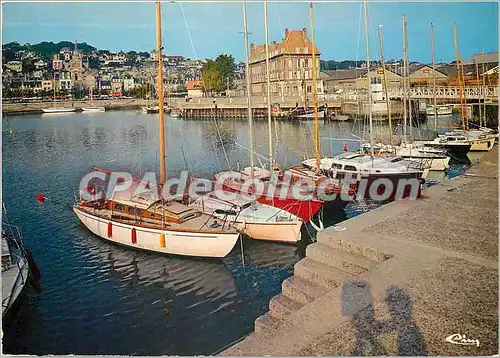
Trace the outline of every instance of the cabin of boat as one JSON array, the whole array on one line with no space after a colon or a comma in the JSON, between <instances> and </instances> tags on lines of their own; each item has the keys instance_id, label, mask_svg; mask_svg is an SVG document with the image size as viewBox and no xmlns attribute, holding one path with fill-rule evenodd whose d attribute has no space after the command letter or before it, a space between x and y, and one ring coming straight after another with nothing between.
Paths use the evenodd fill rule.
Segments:
<instances>
[{"instance_id":1,"label":"cabin of boat","mask_svg":"<svg viewBox=\"0 0 500 358\"><path fill-rule=\"evenodd\" d=\"M161 253L188 256L217 258L224 257L230 252L235 245L240 235L230 220L222 219L197 211L184 204L173 199L158 199L144 195L137 196L132 186L129 190L114 192L112 197L95 200L82 200L72 209L84 225L96 235L108 241L135 248Z\"/></svg>"},{"instance_id":2,"label":"cabin of boat","mask_svg":"<svg viewBox=\"0 0 500 358\"><path fill-rule=\"evenodd\" d=\"M200 232L217 231L228 229L232 223L221 222L215 218L197 211L184 204L172 199L167 200L161 199L156 199L148 195L134 193L137 185L135 182L128 190L118 191L114 191L112 196L108 199L104 198L91 201L82 201L75 206L76 209L98 217L102 217L129 224L156 229L169 230L185 230L189 229L196 230Z\"/></svg>"},{"instance_id":3,"label":"cabin of boat","mask_svg":"<svg viewBox=\"0 0 500 358\"><path fill-rule=\"evenodd\" d=\"M330 173L334 172L339 173L344 173L356 174L358 173L362 176L369 175L408 174L413 174L417 176L422 174L420 170L408 167L405 162L401 162L395 158L391 160L381 157L372 157L366 154L349 152L345 152L333 157L325 157L320 159L320 170ZM309 159L302 162L303 165L312 169L317 165L315 159Z\"/></svg>"}]
</instances>

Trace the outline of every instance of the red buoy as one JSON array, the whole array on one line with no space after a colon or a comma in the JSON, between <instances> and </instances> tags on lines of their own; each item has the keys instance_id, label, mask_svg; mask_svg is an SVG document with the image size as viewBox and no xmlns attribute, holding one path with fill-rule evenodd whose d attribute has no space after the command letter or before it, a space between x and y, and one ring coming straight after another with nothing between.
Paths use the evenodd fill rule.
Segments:
<instances>
[{"instance_id":1,"label":"red buoy","mask_svg":"<svg viewBox=\"0 0 500 358\"><path fill-rule=\"evenodd\" d=\"M348 151L348 148L346 144L344 144L343 147L343 151Z\"/></svg>"},{"instance_id":2,"label":"red buoy","mask_svg":"<svg viewBox=\"0 0 500 358\"><path fill-rule=\"evenodd\" d=\"M108 222L107 232L108 238L111 238L112 236L112 223L110 222Z\"/></svg>"},{"instance_id":3,"label":"red buoy","mask_svg":"<svg viewBox=\"0 0 500 358\"><path fill-rule=\"evenodd\" d=\"M136 244L137 241L136 230L134 227L131 232L131 240L132 244Z\"/></svg>"}]
</instances>

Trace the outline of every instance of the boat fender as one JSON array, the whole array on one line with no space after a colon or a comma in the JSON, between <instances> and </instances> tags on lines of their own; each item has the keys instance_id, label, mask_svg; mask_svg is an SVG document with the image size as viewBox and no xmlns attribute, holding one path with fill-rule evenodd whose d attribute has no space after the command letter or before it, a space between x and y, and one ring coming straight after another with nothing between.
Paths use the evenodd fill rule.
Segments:
<instances>
[{"instance_id":1,"label":"boat fender","mask_svg":"<svg viewBox=\"0 0 500 358\"><path fill-rule=\"evenodd\" d=\"M425 179L421 177L420 179L419 177L420 184L423 184L421 185L425 184L426 180Z\"/></svg>"},{"instance_id":2,"label":"boat fender","mask_svg":"<svg viewBox=\"0 0 500 358\"><path fill-rule=\"evenodd\" d=\"M112 223L110 222L108 222L107 233L108 238L111 238L112 236Z\"/></svg>"},{"instance_id":3,"label":"boat fender","mask_svg":"<svg viewBox=\"0 0 500 358\"><path fill-rule=\"evenodd\" d=\"M131 233L131 240L132 244L136 244L137 242L137 238L136 229L134 228L132 228Z\"/></svg>"},{"instance_id":4,"label":"boat fender","mask_svg":"<svg viewBox=\"0 0 500 358\"><path fill-rule=\"evenodd\" d=\"M318 232L320 232L324 230L324 226L321 220L318 218L319 223L319 227L316 225L312 219L309 221L312 227Z\"/></svg>"},{"instance_id":5,"label":"boat fender","mask_svg":"<svg viewBox=\"0 0 500 358\"><path fill-rule=\"evenodd\" d=\"M165 234L163 233L161 233L159 239L160 247L166 247Z\"/></svg>"}]
</instances>

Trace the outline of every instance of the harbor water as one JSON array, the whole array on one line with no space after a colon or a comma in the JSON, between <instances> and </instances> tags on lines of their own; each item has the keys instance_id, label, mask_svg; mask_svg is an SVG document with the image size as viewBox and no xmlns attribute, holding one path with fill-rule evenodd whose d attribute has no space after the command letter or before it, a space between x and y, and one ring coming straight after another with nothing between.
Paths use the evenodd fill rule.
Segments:
<instances>
[{"instance_id":1,"label":"harbor water","mask_svg":"<svg viewBox=\"0 0 500 358\"><path fill-rule=\"evenodd\" d=\"M255 318L266 312L269 300L280 291L282 281L292 274L294 264L304 256L305 244L295 246L243 240L243 254L239 245L223 260L206 260L168 256L131 250L105 242L81 225L71 209L81 178L92 170L93 165L114 171L126 171L138 176L147 171L157 171L158 155L157 116L144 114L138 110L117 112L61 114L9 117L3 121L3 184L2 188L3 198L11 223L20 226L26 247L32 251L42 274L43 293L28 292L16 322L3 337L3 352L13 354L66 354L181 355L212 354L252 331ZM183 169L197 177L210 178L215 171L248 166L248 128L245 120L191 120L167 118L167 176L177 177ZM275 160L284 168L313 155L312 121L298 122L277 122L278 142ZM322 149L325 154L339 153L345 145L354 150L360 147L356 138L362 135L362 128L353 122L338 123L320 124ZM268 138L267 121L255 121L256 162L266 165ZM331 213L331 225L345 219L345 212ZM50 199L43 205L37 203L36 198L41 192ZM348 215L357 215L356 209Z\"/></svg>"}]
</instances>

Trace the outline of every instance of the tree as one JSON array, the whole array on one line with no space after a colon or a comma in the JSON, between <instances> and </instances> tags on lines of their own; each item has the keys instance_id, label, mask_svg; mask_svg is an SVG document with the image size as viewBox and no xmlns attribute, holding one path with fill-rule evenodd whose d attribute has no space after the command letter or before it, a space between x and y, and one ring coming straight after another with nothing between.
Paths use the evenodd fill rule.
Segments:
<instances>
[{"instance_id":1,"label":"tree","mask_svg":"<svg viewBox=\"0 0 500 358\"><path fill-rule=\"evenodd\" d=\"M213 92L220 92L222 89L222 78L220 70L217 62L212 60L208 60L202 70L202 77L205 91L213 95Z\"/></svg>"},{"instance_id":2,"label":"tree","mask_svg":"<svg viewBox=\"0 0 500 358\"><path fill-rule=\"evenodd\" d=\"M22 63L22 71L25 73L27 73L35 71L36 67L35 69L34 60L32 59L24 59Z\"/></svg>"},{"instance_id":3,"label":"tree","mask_svg":"<svg viewBox=\"0 0 500 358\"><path fill-rule=\"evenodd\" d=\"M220 54L215 61L217 65L222 82L223 80L224 86L228 80L231 87L234 79L234 75L236 68L235 60L232 55Z\"/></svg>"}]
</instances>

